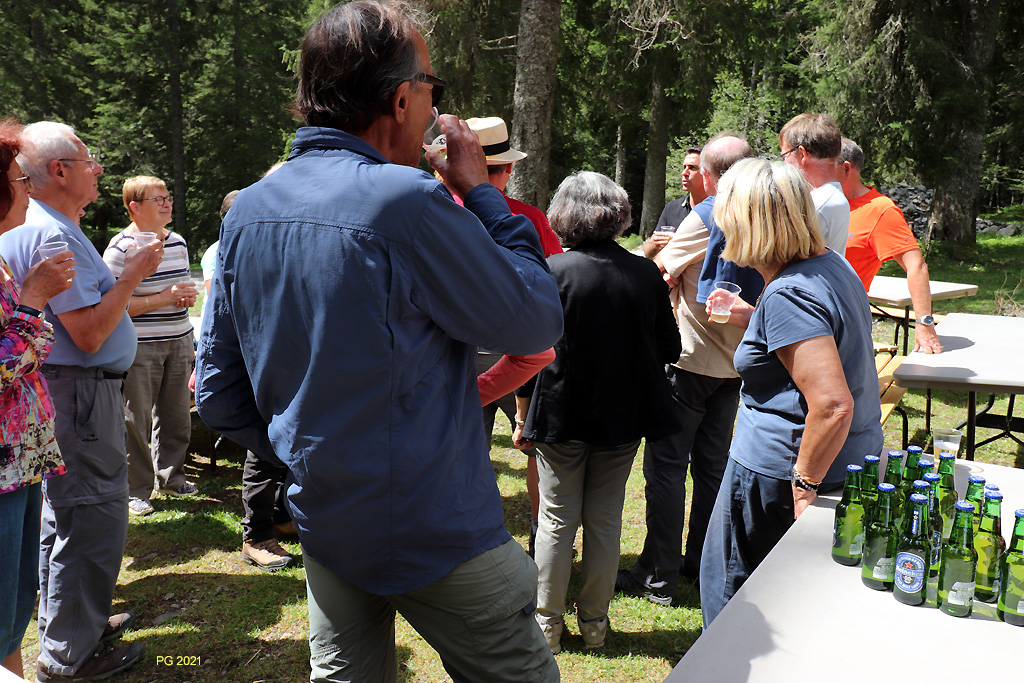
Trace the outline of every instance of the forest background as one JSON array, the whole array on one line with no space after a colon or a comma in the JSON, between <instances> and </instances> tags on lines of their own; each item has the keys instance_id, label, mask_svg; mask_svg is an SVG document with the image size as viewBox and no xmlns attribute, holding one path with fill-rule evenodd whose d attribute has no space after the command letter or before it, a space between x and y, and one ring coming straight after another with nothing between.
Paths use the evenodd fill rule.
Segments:
<instances>
[{"instance_id":1,"label":"forest background","mask_svg":"<svg viewBox=\"0 0 1024 683\"><path fill-rule=\"evenodd\" d=\"M866 180L872 183L917 182L935 189L928 237L972 243L977 214L1024 203L1024 0L454 0L413 0L432 17L427 39L435 72L450 83L441 109L463 117L500 115L510 124L513 145L531 155L517 166L508 193L543 208L560 179L578 169L596 170L613 177L628 190L634 209L634 231L652 231L666 201L680 194L678 169L686 148L728 128L746 136L758 152L777 155L777 131L800 111L825 111L867 151ZM218 237L220 200L229 191L250 185L275 162L284 158L298 122L289 114L299 44L308 25L335 3L317 0L0 0L0 114L28 122L49 118L73 125L104 166L99 199L88 207L82 225L102 250L110 234L128 223L119 197L124 178L147 173L165 178L175 198L174 228L188 240L194 257Z\"/></svg>"}]
</instances>

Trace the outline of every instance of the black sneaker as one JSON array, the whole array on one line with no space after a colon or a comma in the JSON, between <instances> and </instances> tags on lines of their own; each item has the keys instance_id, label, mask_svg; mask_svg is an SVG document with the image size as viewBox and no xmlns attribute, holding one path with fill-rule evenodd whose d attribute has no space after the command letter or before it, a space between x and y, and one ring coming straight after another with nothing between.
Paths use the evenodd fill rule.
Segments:
<instances>
[{"instance_id":1,"label":"black sneaker","mask_svg":"<svg viewBox=\"0 0 1024 683\"><path fill-rule=\"evenodd\" d=\"M124 643L117 645L101 642L92 655L75 673L64 675L49 672L48 668L41 660L37 662L36 680L40 683L78 682L102 680L124 671L136 664L143 656L145 649L144 645L140 643Z\"/></svg>"},{"instance_id":2,"label":"black sneaker","mask_svg":"<svg viewBox=\"0 0 1024 683\"><path fill-rule=\"evenodd\" d=\"M648 576L645 582L637 580L629 569L621 569L617 572L615 587L617 592L644 598L655 604L663 606L674 606L676 596L669 592L670 582L656 580L654 574Z\"/></svg>"}]
</instances>

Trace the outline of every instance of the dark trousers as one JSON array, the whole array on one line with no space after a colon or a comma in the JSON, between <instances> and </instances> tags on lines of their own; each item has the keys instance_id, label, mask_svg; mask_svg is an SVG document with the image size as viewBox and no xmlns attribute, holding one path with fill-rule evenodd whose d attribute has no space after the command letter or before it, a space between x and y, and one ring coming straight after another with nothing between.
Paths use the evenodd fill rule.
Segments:
<instances>
[{"instance_id":1,"label":"dark trousers","mask_svg":"<svg viewBox=\"0 0 1024 683\"><path fill-rule=\"evenodd\" d=\"M668 581L668 594L675 595L676 577L680 569L688 576L697 577L708 523L727 463L741 380L737 378L722 379L696 374L669 364L666 370L673 394L673 404L684 429L666 438L646 441L644 460L647 534L642 552L632 571L640 582L653 573L656 579ZM686 497L686 479L690 467L693 483L692 501L686 539L685 567L680 568Z\"/></svg>"},{"instance_id":2,"label":"dark trousers","mask_svg":"<svg viewBox=\"0 0 1024 683\"><path fill-rule=\"evenodd\" d=\"M251 451L247 451L243 471L242 499L244 514L242 522L243 540L255 544L273 538L273 525L285 523L290 519L285 500L284 482L289 469L282 464L278 465L259 457Z\"/></svg>"}]
</instances>

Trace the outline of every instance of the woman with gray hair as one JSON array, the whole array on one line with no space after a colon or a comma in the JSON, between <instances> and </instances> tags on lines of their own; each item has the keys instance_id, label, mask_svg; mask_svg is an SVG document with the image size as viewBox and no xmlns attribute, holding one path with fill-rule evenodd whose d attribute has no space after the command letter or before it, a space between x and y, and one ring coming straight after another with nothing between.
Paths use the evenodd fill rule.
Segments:
<instances>
[{"instance_id":1,"label":"woman with gray hair","mask_svg":"<svg viewBox=\"0 0 1024 683\"><path fill-rule=\"evenodd\" d=\"M780 161L747 158L736 163L719 181L714 217L727 239L722 258L757 270L767 283L754 308L738 299L731 307L729 323L747 329L733 359L742 381L738 419L723 480L713 509L702 554L700 588L704 624L706 628L818 493L841 488L847 464L859 463L864 454L879 454L883 444L869 305L859 278L845 259L826 248L807 181L795 167ZM708 311L723 292L717 289L708 299Z\"/></svg>"},{"instance_id":2,"label":"woman with gray hair","mask_svg":"<svg viewBox=\"0 0 1024 683\"><path fill-rule=\"evenodd\" d=\"M538 446L540 520L535 555L539 573L537 617L552 653L559 652L575 535L581 523L583 527L582 579L576 606L578 623L586 649L603 648L619 558L619 542L626 481L641 438L661 438L681 428L673 414L664 365L679 358L680 340L669 302L667 286L653 262L625 251L614 239L630 225L631 212L626 191L602 174L580 171L566 178L557 190L547 215L566 252L550 256L547 263L557 283L564 312L564 334L555 346L556 359L538 373L533 387L518 391L515 439L517 447Z\"/></svg>"}]
</instances>

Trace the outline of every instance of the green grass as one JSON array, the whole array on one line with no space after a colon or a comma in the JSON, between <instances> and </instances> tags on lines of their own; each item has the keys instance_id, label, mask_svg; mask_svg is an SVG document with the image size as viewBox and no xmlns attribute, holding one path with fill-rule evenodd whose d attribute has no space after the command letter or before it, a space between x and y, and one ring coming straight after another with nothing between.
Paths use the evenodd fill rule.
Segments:
<instances>
[{"instance_id":1,"label":"green grass","mask_svg":"<svg viewBox=\"0 0 1024 683\"><path fill-rule=\"evenodd\" d=\"M201 495L193 499L157 498L155 514L132 520L114 605L115 611L132 610L141 618L139 628L127 637L147 645L145 660L117 680L127 683L226 683L267 681L297 683L308 680L308 631L304 574L301 567L267 575L240 561L240 489L242 452L229 444L218 456L218 469L208 469L208 433L196 417L192 450L197 454L188 468L188 477L199 485ZM662 681L700 634L699 595L683 582L681 607L663 608L638 598L615 596L610 608L611 630L604 653L584 653L573 614L567 614L568 635L557 659L565 683L641 683ZM936 310L992 313L1020 282L1024 264L1024 238L982 237L976 247L936 246L928 259L933 279L980 284L978 297L937 302ZM525 456L512 448L508 426L498 418L491 456L510 531L525 547L529 526L529 511L525 487ZM448 679L435 652L400 617L395 625L400 682L439 683ZM630 566L641 549L645 533L642 458L638 456L628 481L623 517L621 566ZM966 393L934 392L933 425L954 425L966 417ZM1024 467L1024 451L1006 438L977 450L979 461ZM911 390L901 403L909 412L911 442L926 447L923 391ZM24 640L24 657L30 669L39 652L34 622ZM899 418L893 415L885 425L886 447L899 447ZM878 341L891 341L892 324L878 322L875 331ZM176 666L176 657L199 657L200 666ZM567 597L570 604L578 588L578 560ZM293 552L300 551L298 544L285 544ZM993 432L979 428L979 439ZM995 404L1005 410L1006 396Z\"/></svg>"},{"instance_id":2,"label":"green grass","mask_svg":"<svg viewBox=\"0 0 1024 683\"><path fill-rule=\"evenodd\" d=\"M1017 222L1024 222L1024 204L1017 204L1002 208L996 212L984 214L979 217L992 221L996 221L1012 223Z\"/></svg>"}]
</instances>

